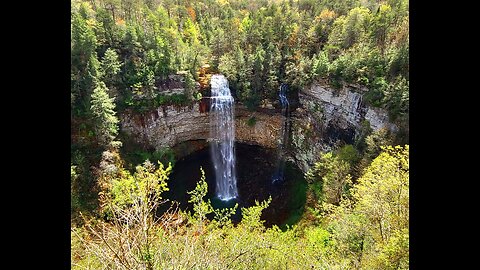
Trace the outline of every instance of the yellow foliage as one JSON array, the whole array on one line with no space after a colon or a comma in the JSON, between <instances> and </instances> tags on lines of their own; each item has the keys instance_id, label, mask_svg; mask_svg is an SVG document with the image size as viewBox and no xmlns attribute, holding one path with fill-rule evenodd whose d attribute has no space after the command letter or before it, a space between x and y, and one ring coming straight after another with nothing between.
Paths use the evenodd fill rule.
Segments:
<instances>
[{"instance_id":1,"label":"yellow foliage","mask_svg":"<svg viewBox=\"0 0 480 270\"><path fill-rule=\"evenodd\" d=\"M96 26L96 22L95 19L87 19L86 22L87 25L93 28L94 27Z\"/></svg>"},{"instance_id":2,"label":"yellow foliage","mask_svg":"<svg viewBox=\"0 0 480 270\"><path fill-rule=\"evenodd\" d=\"M335 18L336 14L334 11L327 9L325 9L321 11L321 12L318 16L319 19L323 21L327 21L332 19Z\"/></svg>"},{"instance_id":3,"label":"yellow foliage","mask_svg":"<svg viewBox=\"0 0 480 270\"><path fill-rule=\"evenodd\" d=\"M229 2L228 0L218 0L218 3L222 6L224 6L230 3Z\"/></svg>"}]
</instances>

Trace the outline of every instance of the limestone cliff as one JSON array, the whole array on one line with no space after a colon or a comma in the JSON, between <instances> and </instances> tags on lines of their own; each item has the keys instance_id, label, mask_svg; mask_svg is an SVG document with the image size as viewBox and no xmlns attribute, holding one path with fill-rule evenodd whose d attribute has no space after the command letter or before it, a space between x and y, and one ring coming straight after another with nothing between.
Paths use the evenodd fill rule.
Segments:
<instances>
[{"instance_id":1,"label":"limestone cliff","mask_svg":"<svg viewBox=\"0 0 480 270\"><path fill-rule=\"evenodd\" d=\"M380 108L374 108L366 105L363 101L363 94L368 89L350 86L345 86L341 89L336 89L316 83L302 90L299 94L299 101L302 106L292 113L292 138L291 153L297 164L305 172L313 163L319 159L320 153L330 151L337 143L342 142L352 144L359 133L363 121L367 120L373 130L377 130L381 128L386 128L394 131L398 128L388 121L388 112Z\"/></svg>"},{"instance_id":2,"label":"limestone cliff","mask_svg":"<svg viewBox=\"0 0 480 270\"><path fill-rule=\"evenodd\" d=\"M188 107L181 107L172 105L159 107L155 110L141 114L130 111L126 111L120 114L121 129L137 142L152 148L159 149L166 147L172 147L186 141L203 140L209 140L210 125L208 112L201 113L199 103ZM280 114L275 113L274 110L259 112L250 112L242 105L235 105L235 135L236 141L250 144L254 144L269 148L273 148L277 147L282 118ZM254 125L249 125L248 120L252 117L256 118Z\"/></svg>"},{"instance_id":3,"label":"limestone cliff","mask_svg":"<svg viewBox=\"0 0 480 270\"><path fill-rule=\"evenodd\" d=\"M367 120L374 131L384 127L394 131L398 128L388 121L388 115L385 110L367 106L363 100L363 94L367 90L359 87L346 86L341 89L335 89L316 83L299 92L299 106L291 114L291 135L289 151L294 162L299 166L302 171L306 172L313 163L319 159L321 153L329 151L339 142L354 143L355 139L359 134L362 123ZM182 150L182 156L207 145L203 143L198 144L199 140L209 141L210 126L209 115L205 108L201 109L199 102L189 106L177 106L173 105L163 106L146 113L137 113L127 110L120 114L121 129L135 141L149 148L160 149L166 147L185 146L184 142L195 142L190 150ZM267 106L256 111L249 111L242 104L235 104L235 137L237 142L258 145L269 148L274 148L278 146L283 118L279 109L275 110L272 106ZM249 123L250 117L255 120Z\"/></svg>"}]
</instances>

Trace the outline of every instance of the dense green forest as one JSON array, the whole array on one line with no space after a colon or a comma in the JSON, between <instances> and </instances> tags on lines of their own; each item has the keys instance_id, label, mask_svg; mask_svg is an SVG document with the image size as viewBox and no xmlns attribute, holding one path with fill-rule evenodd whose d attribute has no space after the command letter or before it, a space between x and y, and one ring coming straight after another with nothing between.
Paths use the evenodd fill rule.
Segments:
<instances>
[{"instance_id":1,"label":"dense green forest","mask_svg":"<svg viewBox=\"0 0 480 270\"><path fill-rule=\"evenodd\" d=\"M72 49L71 90L72 113L79 116L90 113L90 103L94 89L102 89L114 97L118 109L168 103L186 103L193 100L193 82L187 95L168 99L157 94L158 84L170 74L186 70L189 80L198 79L197 71L202 64L208 63L215 69L226 75L239 100L256 106L262 98L275 98L279 83L285 82L298 89L316 80L326 80L333 85L348 83L364 85L369 88L368 101L374 106L381 106L390 109L392 118L408 115L409 71L408 65L409 47L409 29L408 2L403 0L387 1L180 1L106 1L72 1Z\"/></svg>"},{"instance_id":2,"label":"dense green forest","mask_svg":"<svg viewBox=\"0 0 480 270\"><path fill-rule=\"evenodd\" d=\"M190 193L193 211L186 212L173 208L159 218L155 216L155 208L166 203L161 194L168 190L170 173L174 167L175 157L170 149L149 153L140 151L128 154L129 161L138 160L134 167L120 151L123 145L118 116L121 111L130 110L140 113L168 104L184 106L196 103L201 97L197 85L200 67L208 64L212 70L226 76L237 101L254 111L264 99L276 101L280 84L286 82L295 93L317 81L338 88L348 84L367 88L364 98L369 106L386 109L390 120L402 129L408 128L409 108L409 0L344 0L263 0L259 1L239 0L93 0L85 1L71 0L71 248L71 266L75 269L409 269L409 157L408 136L400 139L384 130L376 132L366 131L354 145L347 145L328 153L318 153L319 160L305 175L308 185L307 205L301 220L292 227L265 227L260 217L269 200L242 210L242 221L234 225L229 218L237 209L215 209L205 198L207 188L204 179L198 179L197 188ZM182 74L185 79L185 93L165 95L158 89L173 74Z\"/></svg>"}]
</instances>

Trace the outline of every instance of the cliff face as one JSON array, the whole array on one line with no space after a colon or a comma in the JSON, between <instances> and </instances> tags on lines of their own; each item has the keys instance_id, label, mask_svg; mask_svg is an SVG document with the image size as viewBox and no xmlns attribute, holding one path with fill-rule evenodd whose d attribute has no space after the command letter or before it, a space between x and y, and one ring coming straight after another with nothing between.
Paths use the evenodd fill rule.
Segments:
<instances>
[{"instance_id":1,"label":"cliff face","mask_svg":"<svg viewBox=\"0 0 480 270\"><path fill-rule=\"evenodd\" d=\"M367 119L371 127L374 131L384 127L394 131L398 128L388 121L388 114L384 109L368 107L363 101L362 95L367 89L348 87L336 90L317 83L299 92L299 107L291 113L290 153L295 163L305 172L319 159L321 153L329 151L341 141L352 144L360 133L362 124ZM198 140L209 141L210 125L209 113L200 109L199 103L191 106L181 107L172 105L159 107L155 110L143 114L126 111L120 114L121 129L135 141L149 148L160 149L166 147L182 146L180 157L207 145ZM235 104L235 139L239 142L257 145L268 148L276 148L279 142L283 117L278 110L264 108L254 112L248 111L244 105ZM189 141L192 149L188 150Z\"/></svg>"},{"instance_id":2,"label":"cliff face","mask_svg":"<svg viewBox=\"0 0 480 270\"><path fill-rule=\"evenodd\" d=\"M120 115L120 119L121 129L131 137L135 141L143 145L154 148L158 150L164 147L172 147L177 144L185 141L207 139L209 132L209 118L207 113L200 113L198 103L190 107L181 107L172 105L159 107L155 110L144 113L137 113L130 111L126 111Z\"/></svg>"},{"instance_id":3,"label":"cliff face","mask_svg":"<svg viewBox=\"0 0 480 270\"><path fill-rule=\"evenodd\" d=\"M121 129L137 142L148 147L154 148L158 150L164 147L173 147L183 142L201 140L209 140L210 124L208 112L201 113L199 104L195 104L189 107L180 107L171 105L157 108L156 110L141 114L128 111L120 114ZM269 148L273 148L277 147L282 118L280 114L276 114L273 110L265 112L251 112L241 105L235 105L235 139L239 142L258 145ZM251 117L255 117L255 124L249 126L248 121Z\"/></svg>"},{"instance_id":4,"label":"cliff face","mask_svg":"<svg viewBox=\"0 0 480 270\"><path fill-rule=\"evenodd\" d=\"M333 89L320 84L314 84L309 87L302 90L299 94L299 100L301 107L292 113L292 154L297 164L303 171L307 171L312 164L319 159L320 153L330 151L335 145L341 141L352 144L360 133L362 124L366 119L374 131L382 128L386 128L393 131L398 130L396 126L388 121L388 115L385 110L368 106L363 101L363 94L367 89L348 87L344 87L341 89Z\"/></svg>"}]
</instances>

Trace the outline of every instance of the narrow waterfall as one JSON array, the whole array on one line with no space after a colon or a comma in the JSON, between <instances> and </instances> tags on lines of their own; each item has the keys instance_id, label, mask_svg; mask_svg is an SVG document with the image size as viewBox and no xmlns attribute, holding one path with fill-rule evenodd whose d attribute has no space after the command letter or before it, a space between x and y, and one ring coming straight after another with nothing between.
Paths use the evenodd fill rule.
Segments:
<instances>
[{"instance_id":1,"label":"narrow waterfall","mask_svg":"<svg viewBox=\"0 0 480 270\"><path fill-rule=\"evenodd\" d=\"M277 165L273 177L272 182L280 181L284 181L285 161L285 153L287 148L289 136L289 129L290 125L289 120L289 103L286 94L287 88L286 84L282 83L279 89L279 95L280 103L282 107L282 114L284 118L281 131L281 136L278 149L278 154Z\"/></svg>"},{"instance_id":2,"label":"narrow waterfall","mask_svg":"<svg viewBox=\"0 0 480 270\"><path fill-rule=\"evenodd\" d=\"M222 75L212 75L211 80L211 93L210 116L210 124L211 150L214 167L216 182L216 194L219 199L226 201L237 197L238 195L235 165L234 138L235 134L234 117L234 106L227 79Z\"/></svg>"}]
</instances>

